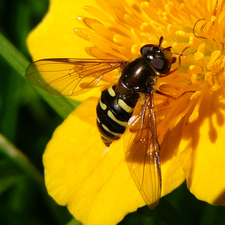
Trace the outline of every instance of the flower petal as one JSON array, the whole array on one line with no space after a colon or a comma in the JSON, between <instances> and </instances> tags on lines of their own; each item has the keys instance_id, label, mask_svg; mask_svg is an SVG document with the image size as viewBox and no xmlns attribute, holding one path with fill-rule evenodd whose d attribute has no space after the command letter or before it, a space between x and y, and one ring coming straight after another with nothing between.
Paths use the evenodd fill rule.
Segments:
<instances>
[{"instance_id":1,"label":"flower petal","mask_svg":"<svg viewBox=\"0 0 225 225\"><path fill-rule=\"evenodd\" d=\"M162 177L162 196L163 196L171 192L183 183L185 179L185 175L182 167L180 161L179 157L177 157L178 151L178 147L179 145L181 132L180 131L179 126L177 126L173 131L169 131L164 139L162 144L161 145L161 150L160 154L162 169L161 167Z\"/></svg>"},{"instance_id":2,"label":"flower petal","mask_svg":"<svg viewBox=\"0 0 225 225\"><path fill-rule=\"evenodd\" d=\"M50 195L61 205L67 205L70 212L79 220L85 224L97 225L104 224L117 224L128 213L134 211L139 207L145 204L130 175L124 158L123 143L122 139L112 144L110 148L106 148L102 142L96 126L95 112L95 108L97 104L97 99L91 98L80 105L56 130L53 137L47 147L44 158L46 185Z\"/></svg>"},{"instance_id":3,"label":"flower petal","mask_svg":"<svg viewBox=\"0 0 225 225\"><path fill-rule=\"evenodd\" d=\"M89 14L84 10L84 5L91 5L97 7L97 4L93 1L86 0L82 1L66 0L68 1L51 1L50 7L48 12L42 21L30 34L27 41L29 49L34 61L39 59L46 58L83 58L91 57L84 51L86 46L90 45L89 42L82 39L75 34L74 29L83 25L77 21L77 16L81 15L84 16Z\"/></svg>"},{"instance_id":4,"label":"flower petal","mask_svg":"<svg viewBox=\"0 0 225 225\"><path fill-rule=\"evenodd\" d=\"M76 35L74 30L75 28L85 26L78 22L77 16L81 15L84 16L89 15L84 9L84 5L90 5L98 8L98 7L95 1L86 0L82 1L66 0L68 1L51 1L50 7L48 12L42 21L29 35L27 42L28 47L34 61L41 59L52 58L90 58L90 55L86 54L85 48L92 45L91 43L82 39ZM81 96L71 97L78 101L82 101L86 99L91 96L95 96L99 94L99 90L95 90L95 89Z\"/></svg>"},{"instance_id":5,"label":"flower petal","mask_svg":"<svg viewBox=\"0 0 225 225\"><path fill-rule=\"evenodd\" d=\"M225 183L224 179L225 169L225 162L224 139L225 129L224 122L225 108L224 93L222 99L218 92L212 94L206 93L199 115L200 115L198 120L192 124L183 126L183 133L180 145L180 156L182 165L186 175L188 188L198 199L203 200L216 205L225 205Z\"/></svg>"}]
</instances>

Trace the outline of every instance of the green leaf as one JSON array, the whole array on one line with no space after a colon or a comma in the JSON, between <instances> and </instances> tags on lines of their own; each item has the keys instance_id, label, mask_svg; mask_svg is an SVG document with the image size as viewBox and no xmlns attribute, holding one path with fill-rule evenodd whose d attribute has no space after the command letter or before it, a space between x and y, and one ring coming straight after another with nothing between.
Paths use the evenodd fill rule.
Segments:
<instances>
[{"instance_id":1,"label":"green leaf","mask_svg":"<svg viewBox=\"0 0 225 225\"><path fill-rule=\"evenodd\" d=\"M30 63L23 55L20 51L13 46L0 32L0 53L7 62L21 75L21 77L25 78L24 74L25 74L26 69ZM71 100L68 99L64 97L56 96L47 93L36 87L32 86L42 97L49 105L51 105L54 110L60 115L64 118L66 118L74 109L78 104L79 103L71 103Z\"/></svg>"},{"instance_id":2,"label":"green leaf","mask_svg":"<svg viewBox=\"0 0 225 225\"><path fill-rule=\"evenodd\" d=\"M30 162L26 156L13 145L1 134L0 135L0 151L2 155L3 155L11 161L21 169L21 171L25 172L27 174L33 179L41 186L44 184L42 175L37 171L37 170Z\"/></svg>"}]
</instances>

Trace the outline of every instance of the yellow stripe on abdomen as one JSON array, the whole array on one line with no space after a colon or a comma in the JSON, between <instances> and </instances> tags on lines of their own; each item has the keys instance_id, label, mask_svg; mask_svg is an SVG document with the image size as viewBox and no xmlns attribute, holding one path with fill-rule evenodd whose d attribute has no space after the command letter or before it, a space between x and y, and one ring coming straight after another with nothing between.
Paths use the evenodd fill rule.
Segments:
<instances>
[{"instance_id":1,"label":"yellow stripe on abdomen","mask_svg":"<svg viewBox=\"0 0 225 225\"><path fill-rule=\"evenodd\" d=\"M126 104L126 102L125 102L121 99L119 99L118 102L119 106L125 111L128 113L132 113L133 112L133 108Z\"/></svg>"}]
</instances>

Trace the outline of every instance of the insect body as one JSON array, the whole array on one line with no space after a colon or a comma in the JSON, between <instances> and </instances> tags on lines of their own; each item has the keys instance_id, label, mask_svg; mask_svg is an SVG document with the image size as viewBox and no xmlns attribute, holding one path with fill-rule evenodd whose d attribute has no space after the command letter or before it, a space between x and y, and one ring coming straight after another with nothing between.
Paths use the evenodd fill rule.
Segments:
<instances>
[{"instance_id":1,"label":"insect body","mask_svg":"<svg viewBox=\"0 0 225 225\"><path fill-rule=\"evenodd\" d=\"M123 70L120 78L117 85L113 86L102 92L101 98L98 104L97 109L97 121L98 127L102 137L103 142L108 146L115 140L119 139L124 132L128 121L132 115L135 106L141 94L148 96L152 92L158 76L164 76L168 74L170 70L171 64L176 60L170 54L170 58L166 58L163 52L170 52L170 48L162 49L160 47L162 39L159 46L151 45L146 45L141 48L141 54L143 55L127 65Z\"/></svg>"},{"instance_id":2,"label":"insect body","mask_svg":"<svg viewBox=\"0 0 225 225\"><path fill-rule=\"evenodd\" d=\"M167 76L170 72L171 64L175 62L176 58L172 56L171 47L163 48L161 46L163 39L161 36L158 45L149 44L142 47L140 51L142 56L129 63L122 60L96 59L45 59L34 62L28 68L26 72L26 77L30 82L52 94L68 96L76 95L91 89L100 85L105 74L118 68L122 68L122 72L117 84L103 91L97 106L97 123L102 139L106 146L110 146L113 141L119 139L123 133L126 140L125 157L131 175L140 193L147 205L155 205L161 197L161 174L159 148L155 118L153 96L154 87L158 77Z\"/></svg>"}]
</instances>

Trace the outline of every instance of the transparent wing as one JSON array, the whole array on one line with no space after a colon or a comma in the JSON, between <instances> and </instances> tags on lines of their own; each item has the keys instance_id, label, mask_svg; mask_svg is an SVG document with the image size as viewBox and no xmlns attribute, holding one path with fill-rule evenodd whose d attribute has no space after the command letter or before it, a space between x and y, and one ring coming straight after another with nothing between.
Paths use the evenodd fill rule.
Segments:
<instances>
[{"instance_id":1,"label":"transparent wing","mask_svg":"<svg viewBox=\"0 0 225 225\"><path fill-rule=\"evenodd\" d=\"M144 98L140 99L131 118L128 123L128 128L125 134L125 144L128 146L125 146L125 157L131 175L142 197L146 203L150 208L154 208L158 203L161 196L161 175L160 158L159 153L160 147L158 143L154 109L153 96L153 92L149 95Z\"/></svg>"},{"instance_id":2,"label":"transparent wing","mask_svg":"<svg viewBox=\"0 0 225 225\"><path fill-rule=\"evenodd\" d=\"M124 67L126 62L122 60L104 59L102 60L98 59L62 59L44 59L34 62L27 68L26 73L26 77L28 81L42 89L52 94L58 95L71 96L79 94L87 91L95 87L100 86L103 80L105 74L109 72L118 68Z\"/></svg>"}]
</instances>

